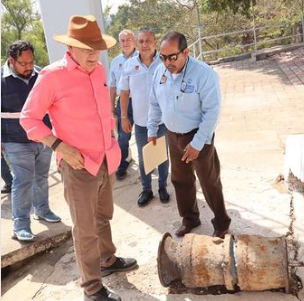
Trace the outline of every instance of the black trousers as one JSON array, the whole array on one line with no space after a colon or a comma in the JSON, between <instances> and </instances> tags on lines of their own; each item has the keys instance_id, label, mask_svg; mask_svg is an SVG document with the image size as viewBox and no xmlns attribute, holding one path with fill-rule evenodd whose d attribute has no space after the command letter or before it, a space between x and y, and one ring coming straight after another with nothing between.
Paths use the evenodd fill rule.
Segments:
<instances>
[{"instance_id":1,"label":"black trousers","mask_svg":"<svg viewBox=\"0 0 304 301\"><path fill-rule=\"evenodd\" d=\"M228 229L231 221L227 213L225 206L220 175L220 162L214 144L214 136L211 145L206 144L200 152L198 158L188 163L188 164L181 160L186 146L191 142L196 131L194 130L186 134L179 134L168 131L168 139L171 162L171 180L174 185L179 213L183 220L183 225L190 226L196 225L199 220L199 213L196 196L196 182L195 171L199 180L206 201L214 214L214 218L211 220L215 230L224 230Z\"/></svg>"}]
</instances>

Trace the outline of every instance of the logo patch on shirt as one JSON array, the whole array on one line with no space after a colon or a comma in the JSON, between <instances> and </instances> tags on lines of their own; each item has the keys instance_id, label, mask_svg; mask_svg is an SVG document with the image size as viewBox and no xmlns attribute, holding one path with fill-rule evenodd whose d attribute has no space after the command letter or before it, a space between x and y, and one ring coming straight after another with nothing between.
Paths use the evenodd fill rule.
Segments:
<instances>
[{"instance_id":1,"label":"logo patch on shirt","mask_svg":"<svg viewBox=\"0 0 304 301\"><path fill-rule=\"evenodd\" d=\"M121 62L119 65L119 68L122 68L123 64Z\"/></svg>"},{"instance_id":2,"label":"logo patch on shirt","mask_svg":"<svg viewBox=\"0 0 304 301\"><path fill-rule=\"evenodd\" d=\"M138 71L140 68L140 66L138 65L135 66L135 71Z\"/></svg>"},{"instance_id":3,"label":"logo patch on shirt","mask_svg":"<svg viewBox=\"0 0 304 301\"><path fill-rule=\"evenodd\" d=\"M167 80L167 78L164 74L161 79L160 84L164 84Z\"/></svg>"},{"instance_id":4,"label":"logo patch on shirt","mask_svg":"<svg viewBox=\"0 0 304 301\"><path fill-rule=\"evenodd\" d=\"M194 92L194 88L196 88L192 85L188 84L186 84L184 91L184 93L193 93Z\"/></svg>"}]
</instances>

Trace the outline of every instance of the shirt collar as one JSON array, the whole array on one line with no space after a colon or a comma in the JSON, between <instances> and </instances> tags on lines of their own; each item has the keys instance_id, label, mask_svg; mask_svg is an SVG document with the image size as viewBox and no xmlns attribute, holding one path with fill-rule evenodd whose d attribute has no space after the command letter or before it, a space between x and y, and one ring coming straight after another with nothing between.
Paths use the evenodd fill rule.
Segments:
<instances>
[{"instance_id":1,"label":"shirt collar","mask_svg":"<svg viewBox=\"0 0 304 301\"><path fill-rule=\"evenodd\" d=\"M77 68L79 65L72 59L71 54L68 50L64 55L63 62L66 67L68 71L71 71Z\"/></svg>"},{"instance_id":2,"label":"shirt collar","mask_svg":"<svg viewBox=\"0 0 304 301\"><path fill-rule=\"evenodd\" d=\"M130 56L128 58L122 51L122 56L126 59L130 58L138 54L137 53L136 48L135 47L134 49Z\"/></svg>"},{"instance_id":3,"label":"shirt collar","mask_svg":"<svg viewBox=\"0 0 304 301\"><path fill-rule=\"evenodd\" d=\"M32 73L30 78L29 79L25 79L21 77L20 77L11 69L9 65L8 60L7 60L4 65L3 68L3 78L5 78L11 76L12 76L28 83L31 77L35 76L39 72L36 66L34 66L34 69Z\"/></svg>"},{"instance_id":4,"label":"shirt collar","mask_svg":"<svg viewBox=\"0 0 304 301\"><path fill-rule=\"evenodd\" d=\"M72 59L71 54L69 51L67 51L64 56L63 59L63 64L67 69L69 71L73 71L71 70L78 69L82 71L82 72L86 72L81 66ZM96 68L90 73L92 74ZM98 62L98 65L96 67L101 64Z\"/></svg>"},{"instance_id":5,"label":"shirt collar","mask_svg":"<svg viewBox=\"0 0 304 301\"><path fill-rule=\"evenodd\" d=\"M153 63L159 56L159 54L156 49L154 55L152 62ZM142 63L141 56L142 55L138 54L137 59L138 59L140 63Z\"/></svg>"}]
</instances>

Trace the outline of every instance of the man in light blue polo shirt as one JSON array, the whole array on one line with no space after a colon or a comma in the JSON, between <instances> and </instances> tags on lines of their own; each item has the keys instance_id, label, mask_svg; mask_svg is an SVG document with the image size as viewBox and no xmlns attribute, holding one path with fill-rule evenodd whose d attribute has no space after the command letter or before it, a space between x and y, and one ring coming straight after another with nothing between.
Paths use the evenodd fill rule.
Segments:
<instances>
[{"instance_id":1,"label":"man in light blue polo shirt","mask_svg":"<svg viewBox=\"0 0 304 301\"><path fill-rule=\"evenodd\" d=\"M129 152L129 141L131 138L131 133L127 133L122 130L121 118L120 101L120 90L118 85L125 62L130 58L139 55L135 48L136 41L134 33L127 29L125 29L120 32L119 37L119 41L122 53L113 59L111 64L109 80L108 86L110 87L110 96L112 108L112 115L117 117L118 142L122 152L121 162L116 173L117 180L123 180L127 175L127 169L129 165L129 161L127 160ZM132 102L130 97L129 101L128 114L129 121L133 124ZM116 105L116 99L118 95L119 98Z\"/></svg>"},{"instance_id":2,"label":"man in light blue polo shirt","mask_svg":"<svg viewBox=\"0 0 304 301\"><path fill-rule=\"evenodd\" d=\"M161 64L156 48L157 41L155 37L155 33L150 28L141 28L137 38L137 43L139 52L139 56L131 58L126 62L124 68L120 82L121 94L122 128L127 133L131 133L132 129L132 124L128 117L127 111L130 92L132 95L133 114L135 126L135 135L138 152L141 181L143 190L138 199L138 206L142 207L147 205L153 198L151 174L146 175L144 170L142 150L147 143L147 123L149 107L149 98L152 80L154 73L158 65ZM159 177L158 181L159 187L159 195L161 202L165 203L169 201L169 195L166 189L169 163L168 160L158 167ZM159 137L165 135L166 131L165 125L161 121L156 125L160 127L156 130L155 135Z\"/></svg>"},{"instance_id":3,"label":"man in light blue polo shirt","mask_svg":"<svg viewBox=\"0 0 304 301\"><path fill-rule=\"evenodd\" d=\"M150 109L148 119L148 132L149 140L155 143L160 120L163 120L168 130L167 136L169 145L171 164L171 179L175 189L178 209L183 223L176 232L177 237L183 236L201 224L196 197L196 182L195 171L200 182L205 199L215 216L212 220L214 231L214 236L223 238L227 232L231 221L226 211L220 177L220 164L214 144L214 132L219 118L220 108L220 92L217 73L206 64L190 57L185 36L177 32L171 32L162 39L160 51L160 57L164 64L160 65L156 72L153 80L150 98Z\"/></svg>"}]
</instances>

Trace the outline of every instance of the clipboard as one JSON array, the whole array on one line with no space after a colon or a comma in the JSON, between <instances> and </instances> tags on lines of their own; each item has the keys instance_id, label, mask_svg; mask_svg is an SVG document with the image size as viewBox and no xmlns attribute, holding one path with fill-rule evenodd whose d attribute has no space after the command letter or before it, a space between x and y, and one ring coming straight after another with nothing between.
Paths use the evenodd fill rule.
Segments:
<instances>
[{"instance_id":1,"label":"clipboard","mask_svg":"<svg viewBox=\"0 0 304 301\"><path fill-rule=\"evenodd\" d=\"M168 159L167 149L165 136L156 139L156 146L155 144L154 146L152 141L147 144L143 147L143 158L145 173L148 174L154 170L157 167Z\"/></svg>"}]
</instances>

